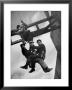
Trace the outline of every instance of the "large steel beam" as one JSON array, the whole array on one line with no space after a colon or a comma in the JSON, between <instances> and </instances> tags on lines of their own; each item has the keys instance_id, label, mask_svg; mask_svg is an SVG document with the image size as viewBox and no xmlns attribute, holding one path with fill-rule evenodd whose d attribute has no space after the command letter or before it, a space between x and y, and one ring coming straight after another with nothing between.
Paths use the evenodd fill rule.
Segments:
<instances>
[{"instance_id":1,"label":"large steel beam","mask_svg":"<svg viewBox=\"0 0 72 90\"><path fill-rule=\"evenodd\" d=\"M42 20L40 20L36 22L32 23L28 25L26 25L26 29L27 28L34 26L35 26L46 21L48 21L52 19L53 17L54 19L53 15L52 17L46 18ZM14 32L15 31L16 33L17 29L13 29L15 30L11 30L11 34L13 31L13 35L12 33L11 36L15 35ZM22 21L20 22L24 23L24 25L26 24Z\"/></svg>"},{"instance_id":2,"label":"large steel beam","mask_svg":"<svg viewBox=\"0 0 72 90\"><path fill-rule=\"evenodd\" d=\"M61 28L59 26L57 27L52 28L54 27L50 28L52 29L44 28L40 29L36 31L30 33L34 36L32 37L34 37L47 33L51 31L57 30L55 29L57 28ZM11 45L12 45L22 42L22 39L19 39L19 40L12 42L11 41Z\"/></svg>"}]
</instances>

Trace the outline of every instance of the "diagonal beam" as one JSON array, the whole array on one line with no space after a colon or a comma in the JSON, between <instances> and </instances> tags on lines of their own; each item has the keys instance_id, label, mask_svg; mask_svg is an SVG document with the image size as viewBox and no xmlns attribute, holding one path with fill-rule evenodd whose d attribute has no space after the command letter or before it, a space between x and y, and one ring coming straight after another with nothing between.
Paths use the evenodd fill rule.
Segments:
<instances>
[{"instance_id":1,"label":"diagonal beam","mask_svg":"<svg viewBox=\"0 0 72 90\"><path fill-rule=\"evenodd\" d=\"M53 31L57 29L58 28L60 28L60 26L55 27L53 29L53 27L50 29L46 28L48 27L40 29L37 31L31 32L31 33L33 36L34 37L47 33L51 31ZM11 45L12 45L22 42L22 39L19 39L19 40L12 42L11 41Z\"/></svg>"},{"instance_id":2,"label":"diagonal beam","mask_svg":"<svg viewBox=\"0 0 72 90\"><path fill-rule=\"evenodd\" d=\"M47 21L51 20L53 17L54 19L53 15L52 17L46 18L42 20L40 20L36 22L32 23L28 25L27 24L27 28L31 27L44 22Z\"/></svg>"},{"instance_id":3,"label":"diagonal beam","mask_svg":"<svg viewBox=\"0 0 72 90\"><path fill-rule=\"evenodd\" d=\"M33 27L31 26L36 26L39 31L38 23L39 24L52 19L55 17L51 16L53 17L46 18L42 20L40 20L37 22L32 23L26 26L26 28ZM17 32L16 28L15 30L11 30L11 36L18 35L19 35ZM51 23L50 25L47 26L50 27ZM53 21L52 24L54 23ZM24 31L19 31L22 32Z\"/></svg>"}]
</instances>

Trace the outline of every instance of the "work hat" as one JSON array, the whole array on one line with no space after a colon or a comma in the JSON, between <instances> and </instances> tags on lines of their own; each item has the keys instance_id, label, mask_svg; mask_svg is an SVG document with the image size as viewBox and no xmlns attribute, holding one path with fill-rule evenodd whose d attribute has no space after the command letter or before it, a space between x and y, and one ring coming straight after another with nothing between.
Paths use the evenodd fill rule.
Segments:
<instances>
[{"instance_id":1,"label":"work hat","mask_svg":"<svg viewBox=\"0 0 72 90\"><path fill-rule=\"evenodd\" d=\"M33 41L29 41L29 43L35 43Z\"/></svg>"},{"instance_id":2,"label":"work hat","mask_svg":"<svg viewBox=\"0 0 72 90\"><path fill-rule=\"evenodd\" d=\"M16 25L18 26L15 28L19 29L20 25Z\"/></svg>"},{"instance_id":3,"label":"work hat","mask_svg":"<svg viewBox=\"0 0 72 90\"><path fill-rule=\"evenodd\" d=\"M42 40L38 39L37 42L37 43Z\"/></svg>"}]
</instances>

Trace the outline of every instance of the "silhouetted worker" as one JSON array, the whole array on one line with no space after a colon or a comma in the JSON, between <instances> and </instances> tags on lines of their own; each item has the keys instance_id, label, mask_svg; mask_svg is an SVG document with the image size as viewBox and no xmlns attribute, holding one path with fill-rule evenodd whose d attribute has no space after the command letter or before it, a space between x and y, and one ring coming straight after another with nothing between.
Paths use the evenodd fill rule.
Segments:
<instances>
[{"instance_id":1,"label":"silhouetted worker","mask_svg":"<svg viewBox=\"0 0 72 90\"><path fill-rule=\"evenodd\" d=\"M20 34L21 38L24 39L24 40L29 42L29 41L33 40L33 36L31 32L29 31L31 30L27 30L27 25L22 19L21 22L21 30L22 32Z\"/></svg>"},{"instance_id":2,"label":"silhouetted worker","mask_svg":"<svg viewBox=\"0 0 72 90\"><path fill-rule=\"evenodd\" d=\"M32 63L31 60L32 58L33 60L33 56L34 56L36 52L34 44L34 42L32 41L29 42L30 47L29 50L26 49L24 44L21 44L22 53L27 59L26 64L20 68L27 69L29 65L31 68L34 67L32 64L34 63L32 59ZM30 70L32 71L33 70L34 72L34 68L32 69Z\"/></svg>"},{"instance_id":3,"label":"silhouetted worker","mask_svg":"<svg viewBox=\"0 0 72 90\"><path fill-rule=\"evenodd\" d=\"M21 36L22 39L28 42L32 40L33 40L33 34L29 31L31 30L25 30L25 28L23 27L20 28L22 29L17 32L16 33L16 34Z\"/></svg>"},{"instance_id":4,"label":"silhouetted worker","mask_svg":"<svg viewBox=\"0 0 72 90\"><path fill-rule=\"evenodd\" d=\"M41 66L44 72L49 72L53 69L51 67L50 69L44 61L46 52L46 50L45 46L40 39L38 41L37 39L38 46L35 48L37 48L37 52L35 53L37 53L34 59L35 63L39 63ZM32 68L34 67L35 69L35 64L31 64L33 65ZM34 70L30 71L33 72L33 71Z\"/></svg>"}]
</instances>

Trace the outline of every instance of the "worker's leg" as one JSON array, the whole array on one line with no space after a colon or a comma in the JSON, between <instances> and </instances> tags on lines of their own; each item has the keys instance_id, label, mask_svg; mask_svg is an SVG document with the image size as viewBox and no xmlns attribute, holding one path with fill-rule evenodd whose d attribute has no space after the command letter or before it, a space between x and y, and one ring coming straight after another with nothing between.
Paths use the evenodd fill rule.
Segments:
<instances>
[{"instance_id":1,"label":"worker's leg","mask_svg":"<svg viewBox=\"0 0 72 90\"><path fill-rule=\"evenodd\" d=\"M45 63L43 59L39 58L37 58L36 61L40 64L43 69L47 67L48 67L46 63Z\"/></svg>"},{"instance_id":2,"label":"worker's leg","mask_svg":"<svg viewBox=\"0 0 72 90\"><path fill-rule=\"evenodd\" d=\"M24 67L26 70L28 67L28 65L32 68L34 69L35 65L34 67L34 62L32 61L33 57L33 55L29 55L27 59L27 61Z\"/></svg>"},{"instance_id":3,"label":"worker's leg","mask_svg":"<svg viewBox=\"0 0 72 90\"><path fill-rule=\"evenodd\" d=\"M32 55L32 57L30 59L30 66L31 70L28 72L31 73L35 71L35 66L36 60L35 62L36 56L37 55Z\"/></svg>"},{"instance_id":4,"label":"worker's leg","mask_svg":"<svg viewBox=\"0 0 72 90\"><path fill-rule=\"evenodd\" d=\"M48 68L47 64L45 63L43 59L39 58L38 59L37 57L36 62L40 64L44 72L48 72L53 68Z\"/></svg>"},{"instance_id":5,"label":"worker's leg","mask_svg":"<svg viewBox=\"0 0 72 90\"><path fill-rule=\"evenodd\" d=\"M21 50L23 55L27 58L28 58L29 54L29 52L22 43L20 46L21 46Z\"/></svg>"},{"instance_id":6,"label":"worker's leg","mask_svg":"<svg viewBox=\"0 0 72 90\"><path fill-rule=\"evenodd\" d=\"M29 65L30 67L31 61L30 57L28 57L25 65L20 68L22 68L27 69L28 67ZM31 67L32 69L32 66Z\"/></svg>"},{"instance_id":7,"label":"worker's leg","mask_svg":"<svg viewBox=\"0 0 72 90\"><path fill-rule=\"evenodd\" d=\"M30 68L31 66L31 70L28 72L31 73L35 71L35 62L31 62L30 64L31 64Z\"/></svg>"},{"instance_id":8,"label":"worker's leg","mask_svg":"<svg viewBox=\"0 0 72 90\"><path fill-rule=\"evenodd\" d=\"M20 68L28 69L26 68L28 68L28 64L29 64L28 60L30 53L25 47L24 44L19 45L21 46L22 54L25 56L27 60L25 65Z\"/></svg>"}]
</instances>

